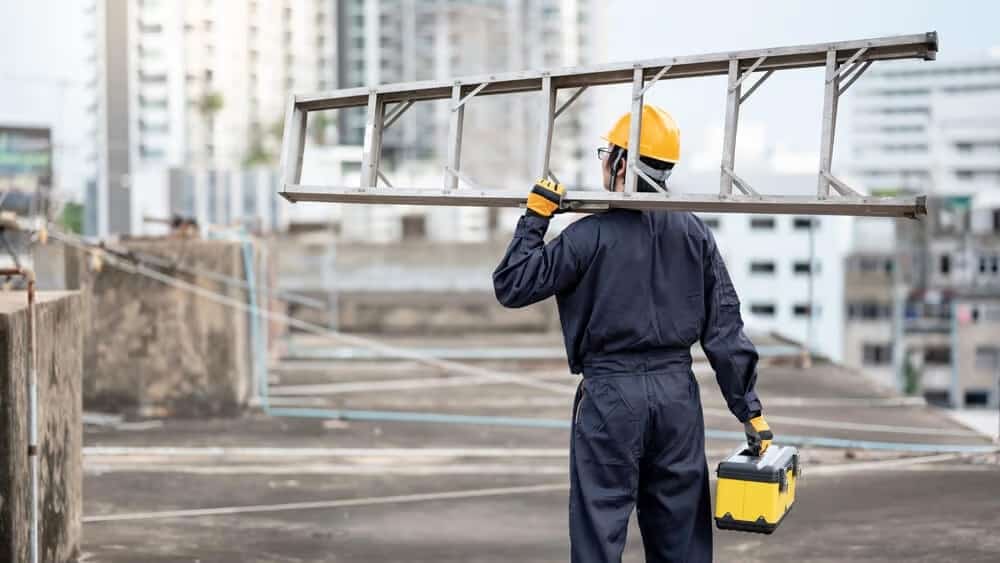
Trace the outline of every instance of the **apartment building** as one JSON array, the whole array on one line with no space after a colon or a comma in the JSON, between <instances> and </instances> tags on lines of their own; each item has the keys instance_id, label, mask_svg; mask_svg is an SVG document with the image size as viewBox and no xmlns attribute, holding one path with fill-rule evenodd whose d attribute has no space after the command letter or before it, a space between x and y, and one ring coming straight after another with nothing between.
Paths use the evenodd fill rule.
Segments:
<instances>
[{"instance_id":1,"label":"apartment building","mask_svg":"<svg viewBox=\"0 0 1000 563\"><path fill-rule=\"evenodd\" d=\"M1000 299L1000 278L997 263L1000 252L1000 164L1000 58L984 58L957 62L941 62L921 67L905 63L887 64L865 76L857 85L851 114L852 172L870 193L909 191L929 194L929 217L919 222L897 221L892 230L873 237L868 231L854 238L861 244L879 238L889 242L878 249L857 248L848 261L845 285L847 319L845 327L845 360L887 384L923 394L930 400L955 406L996 403L996 381L1000 359L995 334L1000 333L995 305ZM859 219L859 224L872 226L881 220Z\"/></svg>"},{"instance_id":2,"label":"apartment building","mask_svg":"<svg viewBox=\"0 0 1000 563\"><path fill-rule=\"evenodd\" d=\"M816 353L838 361L843 355L844 311L840 305L844 298L844 260L848 252L853 218L836 216L813 217L809 216L752 214L716 214L700 213L701 218L712 230L740 298L742 314L747 328L758 333L773 332L804 344ZM753 181L772 195L789 195L800 192L815 184L815 175L755 172ZM718 174L691 173L679 175L672 187L682 193L716 193L718 189Z\"/></svg>"},{"instance_id":3,"label":"apartment building","mask_svg":"<svg viewBox=\"0 0 1000 563\"><path fill-rule=\"evenodd\" d=\"M485 0L481 1L345 0L338 5L338 87L445 79L498 72L571 66L587 63L599 45L600 34L596 32L601 6L588 0ZM467 107L464 118L463 172L484 186L526 190L538 172L538 127L542 102L538 94L475 98ZM424 236L430 239L480 241L513 227L518 210L460 209L431 209L398 207L391 211L352 208L343 215L344 222L368 227L368 232L350 231L362 239L392 241L404 236ZM384 136L382 163L395 184L429 187L441 185L450 105L446 101L416 103ZM585 184L584 174L595 167L586 158L599 137L583 121L594 101L585 95L557 120L551 159L554 175L570 186ZM360 108L334 112L340 144L362 143L365 112Z\"/></svg>"},{"instance_id":4,"label":"apartment building","mask_svg":"<svg viewBox=\"0 0 1000 563\"><path fill-rule=\"evenodd\" d=\"M94 189L87 199L97 208L90 234L127 233L132 228L135 203L143 198L142 186L134 181L140 174L170 168L230 169L273 161L280 145L280 132L287 93L292 90L314 90L332 87L335 75L334 38L336 13L334 0L261 0L168 2L164 0L99 0L93 13L98 21L99 68L98 79L100 94L96 110L101 116L101 169Z\"/></svg>"}]
</instances>

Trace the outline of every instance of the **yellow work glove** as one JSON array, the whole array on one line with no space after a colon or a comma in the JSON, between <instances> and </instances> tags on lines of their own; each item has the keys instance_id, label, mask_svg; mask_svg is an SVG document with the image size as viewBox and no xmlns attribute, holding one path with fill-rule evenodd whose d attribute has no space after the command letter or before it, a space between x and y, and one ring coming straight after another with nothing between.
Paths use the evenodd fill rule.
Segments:
<instances>
[{"instance_id":1,"label":"yellow work glove","mask_svg":"<svg viewBox=\"0 0 1000 563\"><path fill-rule=\"evenodd\" d=\"M527 208L528 212L544 218L550 218L560 207L562 199L566 192L565 186L544 178L537 180L527 198Z\"/></svg>"},{"instance_id":2,"label":"yellow work glove","mask_svg":"<svg viewBox=\"0 0 1000 563\"><path fill-rule=\"evenodd\" d=\"M755 417L744 423L746 437L748 445L747 449L751 455L758 456L763 456L773 439L773 435L768 424L762 415Z\"/></svg>"}]
</instances>

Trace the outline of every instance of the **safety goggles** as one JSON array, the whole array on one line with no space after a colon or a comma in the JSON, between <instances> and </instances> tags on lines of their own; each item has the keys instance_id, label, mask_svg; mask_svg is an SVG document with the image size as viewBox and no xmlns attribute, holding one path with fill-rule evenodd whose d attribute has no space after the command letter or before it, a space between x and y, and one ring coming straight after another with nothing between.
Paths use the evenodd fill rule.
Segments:
<instances>
[{"instance_id":1,"label":"safety goggles","mask_svg":"<svg viewBox=\"0 0 1000 563\"><path fill-rule=\"evenodd\" d=\"M672 172L672 169L657 169L647 165L641 161L637 164L641 170L652 179L662 185L670 176ZM599 160L604 161L608 159L613 150L607 147L599 147L597 150L597 155Z\"/></svg>"}]
</instances>

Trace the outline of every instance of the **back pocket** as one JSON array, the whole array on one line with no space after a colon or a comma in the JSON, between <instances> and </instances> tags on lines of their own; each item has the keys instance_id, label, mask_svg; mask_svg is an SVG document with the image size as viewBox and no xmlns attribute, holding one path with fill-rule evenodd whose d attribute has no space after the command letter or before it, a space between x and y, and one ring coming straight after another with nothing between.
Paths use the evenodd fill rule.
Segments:
<instances>
[{"instance_id":1,"label":"back pocket","mask_svg":"<svg viewBox=\"0 0 1000 563\"><path fill-rule=\"evenodd\" d=\"M604 465L632 465L637 455L636 447L639 443L638 420L632 409L615 384L602 378L591 380L584 380L584 390L576 412L574 430L576 437L575 449L582 460L588 461Z\"/></svg>"}]
</instances>

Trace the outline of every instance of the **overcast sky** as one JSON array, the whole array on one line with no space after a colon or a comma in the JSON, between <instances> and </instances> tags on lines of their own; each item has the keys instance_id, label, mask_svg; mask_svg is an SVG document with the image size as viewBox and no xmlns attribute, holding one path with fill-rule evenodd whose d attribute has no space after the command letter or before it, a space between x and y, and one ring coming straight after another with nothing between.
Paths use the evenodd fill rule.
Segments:
<instances>
[{"instance_id":1,"label":"overcast sky","mask_svg":"<svg viewBox=\"0 0 1000 563\"><path fill-rule=\"evenodd\" d=\"M593 63L862 38L938 30L942 61L986 56L1000 45L1000 1L869 0L801 1L781 0L726 1L614 0L604 2L607 47ZM0 122L31 124L55 123L56 153L71 154L84 150L88 132L66 105L77 103L85 94L86 24L83 0L0 0ZM778 72L742 107L741 138L737 163L745 167L774 153L784 155L783 162L815 169L822 98L822 70ZM661 83L652 90L647 99L670 110L683 130L683 162L676 175L692 170L716 170L720 158L725 78L705 78ZM628 110L629 87L605 87L589 95L599 96L600 110L592 118L595 146L601 142L598 137L617 115ZM59 183L72 191L80 188L73 180L84 175L84 171L69 168L63 163ZM838 152L845 145L849 111L842 111L838 139ZM849 109L850 93L845 98L845 109ZM835 165L845 162L835 154Z\"/></svg>"},{"instance_id":2,"label":"overcast sky","mask_svg":"<svg viewBox=\"0 0 1000 563\"><path fill-rule=\"evenodd\" d=\"M880 36L938 31L940 44L939 61L985 57L1000 45L1000 1L858 0L815 1L761 0L732 2L700 1L628 0L608 3L607 51L599 62L605 62L854 39ZM741 108L740 132L746 136L738 154L744 164L773 150L786 155L785 161L818 163L819 125L822 102L822 69L778 72ZM657 85L646 99L669 110L682 127L685 168L717 168L721 150L721 131L724 119L725 78L679 80ZM601 122L607 122L627 110L629 89L619 89L603 96ZM848 129L848 111L841 111L837 142L847 140L838 135ZM843 101L849 107L849 93Z\"/></svg>"}]
</instances>

